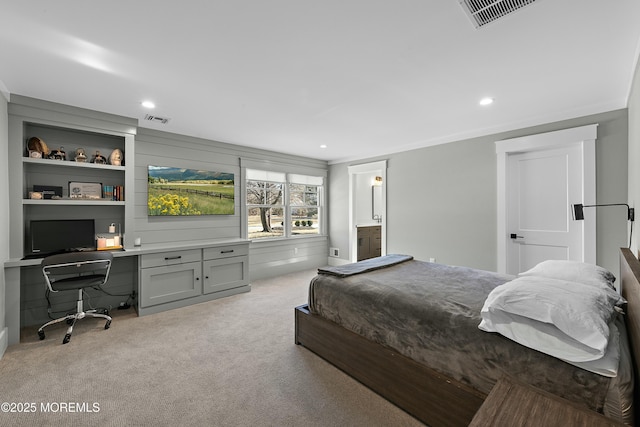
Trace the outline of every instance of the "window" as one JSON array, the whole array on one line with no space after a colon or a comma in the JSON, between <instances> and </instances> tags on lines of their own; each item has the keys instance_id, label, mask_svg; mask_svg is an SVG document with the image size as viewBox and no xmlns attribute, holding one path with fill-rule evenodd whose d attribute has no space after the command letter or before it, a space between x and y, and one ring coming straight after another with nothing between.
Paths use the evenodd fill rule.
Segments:
<instances>
[{"instance_id":1,"label":"window","mask_svg":"<svg viewBox=\"0 0 640 427\"><path fill-rule=\"evenodd\" d=\"M322 210L323 178L312 176L247 169L246 175L247 221L248 237L252 239L271 238L284 238L293 236L316 235L322 234Z\"/></svg>"},{"instance_id":2,"label":"window","mask_svg":"<svg viewBox=\"0 0 640 427\"><path fill-rule=\"evenodd\" d=\"M320 234L319 211L319 203L321 191L321 185L322 179L320 178L294 174L290 174L288 187L289 189L289 197L291 229L291 235L316 235Z\"/></svg>"}]
</instances>

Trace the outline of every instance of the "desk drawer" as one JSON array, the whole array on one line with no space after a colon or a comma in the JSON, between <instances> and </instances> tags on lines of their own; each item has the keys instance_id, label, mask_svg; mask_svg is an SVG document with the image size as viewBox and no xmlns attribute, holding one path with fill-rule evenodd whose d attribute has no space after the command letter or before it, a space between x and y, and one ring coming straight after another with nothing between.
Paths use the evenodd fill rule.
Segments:
<instances>
[{"instance_id":1,"label":"desk drawer","mask_svg":"<svg viewBox=\"0 0 640 427\"><path fill-rule=\"evenodd\" d=\"M201 261L201 250L197 249L189 250L165 252L150 254L143 254L141 257L141 268L145 268L174 265L184 263Z\"/></svg>"},{"instance_id":2,"label":"desk drawer","mask_svg":"<svg viewBox=\"0 0 640 427\"><path fill-rule=\"evenodd\" d=\"M232 245L216 247L212 247L203 249L203 260L209 260L225 258L239 256L248 255L248 244L241 244L239 245Z\"/></svg>"}]
</instances>

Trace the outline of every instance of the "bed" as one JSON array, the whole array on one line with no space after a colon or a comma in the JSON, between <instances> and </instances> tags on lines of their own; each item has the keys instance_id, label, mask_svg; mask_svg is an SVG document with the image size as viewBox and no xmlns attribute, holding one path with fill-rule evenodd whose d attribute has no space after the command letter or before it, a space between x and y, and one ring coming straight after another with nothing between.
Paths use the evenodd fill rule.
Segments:
<instances>
[{"instance_id":1,"label":"bed","mask_svg":"<svg viewBox=\"0 0 640 427\"><path fill-rule=\"evenodd\" d=\"M310 303L295 308L295 342L320 356L428 425L468 425L495 383L503 376L510 376L611 417L633 425L634 376L637 347L640 342L640 263L628 249L620 249L620 279L616 282L628 304L624 308L626 315L615 317L620 334L620 368L615 377L600 375L523 346L499 334L483 331L478 328L482 306L492 290L514 279L510 276L459 267L446 266L406 259L380 267L367 263L363 271L320 271L310 284ZM426 297L413 294L421 277L436 276L429 286L438 288L439 296ZM404 281L409 283L409 305L394 299ZM382 287L373 293L358 294L358 288ZM400 330L407 326L421 332L404 336ZM340 289L341 294L331 294L327 289ZM358 263L347 268L364 268ZM440 306L446 307L445 314L440 313ZM350 285L364 280L364 284ZM364 324L358 317L365 317Z\"/></svg>"}]
</instances>

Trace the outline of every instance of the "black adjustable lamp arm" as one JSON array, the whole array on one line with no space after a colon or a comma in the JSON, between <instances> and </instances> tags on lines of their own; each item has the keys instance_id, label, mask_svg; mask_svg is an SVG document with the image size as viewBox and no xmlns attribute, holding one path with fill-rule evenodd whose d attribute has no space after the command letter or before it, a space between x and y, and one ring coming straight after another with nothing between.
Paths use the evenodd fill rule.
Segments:
<instances>
[{"instance_id":1,"label":"black adjustable lamp arm","mask_svg":"<svg viewBox=\"0 0 640 427\"><path fill-rule=\"evenodd\" d=\"M628 204L624 203L619 203L615 204L603 204L589 205L575 204L573 205L574 211L574 220L583 220L584 218L583 207L594 207L617 206L626 206L628 213L628 220L633 222L635 218L635 213L634 208L631 208Z\"/></svg>"}]
</instances>

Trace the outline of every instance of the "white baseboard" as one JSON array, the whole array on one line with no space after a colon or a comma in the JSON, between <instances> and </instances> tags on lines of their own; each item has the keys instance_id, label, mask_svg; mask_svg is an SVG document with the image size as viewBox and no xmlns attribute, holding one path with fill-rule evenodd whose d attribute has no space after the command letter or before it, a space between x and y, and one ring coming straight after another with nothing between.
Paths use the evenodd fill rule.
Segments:
<instances>
[{"instance_id":1,"label":"white baseboard","mask_svg":"<svg viewBox=\"0 0 640 427\"><path fill-rule=\"evenodd\" d=\"M5 327L1 332L0 330L0 359L2 358L8 346L8 328Z\"/></svg>"}]
</instances>

